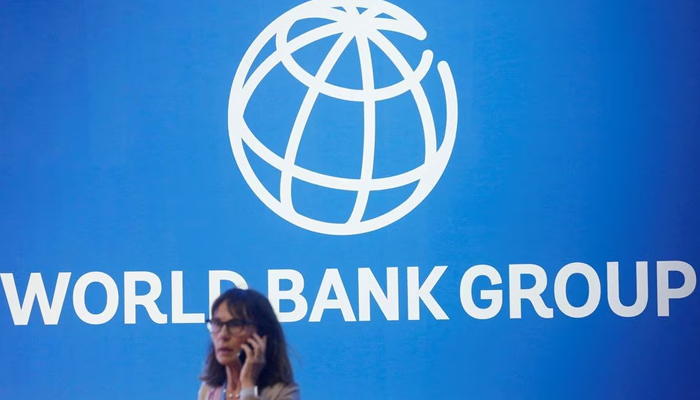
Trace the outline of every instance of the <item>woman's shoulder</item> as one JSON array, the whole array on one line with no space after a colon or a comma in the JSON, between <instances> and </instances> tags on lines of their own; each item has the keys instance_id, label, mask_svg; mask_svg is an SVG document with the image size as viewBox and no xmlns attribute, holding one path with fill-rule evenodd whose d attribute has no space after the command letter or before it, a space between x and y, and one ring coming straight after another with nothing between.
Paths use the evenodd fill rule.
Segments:
<instances>
[{"instance_id":1,"label":"woman's shoulder","mask_svg":"<svg viewBox=\"0 0 700 400\"><path fill-rule=\"evenodd\" d=\"M295 383L288 384L282 383L277 383L262 390L261 395L261 400L301 400L299 386Z\"/></svg>"},{"instance_id":2,"label":"woman's shoulder","mask_svg":"<svg viewBox=\"0 0 700 400\"><path fill-rule=\"evenodd\" d=\"M259 398L262 400L301 400L299 386L295 383L289 384L277 383L262 390ZM205 383L202 383L198 392L197 400L209 400L217 388L211 387Z\"/></svg>"},{"instance_id":3,"label":"woman's shoulder","mask_svg":"<svg viewBox=\"0 0 700 400\"><path fill-rule=\"evenodd\" d=\"M206 384L206 383L202 382L198 392L197 400L208 400L215 389Z\"/></svg>"}]
</instances>

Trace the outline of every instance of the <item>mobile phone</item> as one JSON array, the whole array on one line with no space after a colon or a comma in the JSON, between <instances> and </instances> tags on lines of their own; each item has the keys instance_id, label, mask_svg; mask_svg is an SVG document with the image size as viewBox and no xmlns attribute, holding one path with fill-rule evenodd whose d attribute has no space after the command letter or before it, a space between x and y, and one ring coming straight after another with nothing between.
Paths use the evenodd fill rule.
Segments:
<instances>
[{"instance_id":1,"label":"mobile phone","mask_svg":"<svg viewBox=\"0 0 700 400\"><path fill-rule=\"evenodd\" d=\"M241 349L238 354L238 358L239 360L241 365L244 365L246 360L246 354L244 350L242 349Z\"/></svg>"}]
</instances>

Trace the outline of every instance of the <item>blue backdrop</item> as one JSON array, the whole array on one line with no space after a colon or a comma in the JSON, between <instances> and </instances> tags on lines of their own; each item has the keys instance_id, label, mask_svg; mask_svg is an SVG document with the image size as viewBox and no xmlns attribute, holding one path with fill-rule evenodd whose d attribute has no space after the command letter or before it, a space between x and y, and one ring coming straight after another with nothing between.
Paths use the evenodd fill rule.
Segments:
<instances>
[{"instance_id":1,"label":"blue backdrop","mask_svg":"<svg viewBox=\"0 0 700 400\"><path fill-rule=\"evenodd\" d=\"M299 321L284 323L304 399L655 399L700 398L696 383L700 372L700 297L697 292L670 301L670 316L658 316L657 262L675 260L700 267L700 157L700 31L700 2L621 1L507 2L394 0L428 32L424 41L391 31L385 34L415 70L425 49L434 56L422 84L434 115L438 148L445 143L449 106L436 65L447 61L459 100L456 140L444 172L424 200L395 222L355 235L325 234L290 222L270 209L250 187L231 151L237 131L229 133L229 103L234 76L252 42L278 17L301 3L294 1L0 1L0 272L5 275L0 303L0 399L27 397L129 399L194 398L209 336L203 324L172 323L172 271L182 271L184 312L207 313L210 270L234 270L251 286L267 294L269 270L296 270L303 276L308 310ZM293 164L315 172L361 181L368 105L320 94L310 114ZM429 156L413 92L376 104L373 178L390 177L421 166ZM280 63L264 78L251 98L243 117L253 133L269 150L282 158L307 90ZM337 269L356 320L360 318L358 269L370 268L383 289L391 266L398 270L399 319L391 322L373 300L370 321L347 321L339 309L325 309L319 322L309 321L326 270ZM558 272L572 261L590 264L602 282L602 299L595 311L584 318L570 318L557 307L553 286ZM358 193L326 188L293 177L291 193L295 210L310 219L340 224L351 217ZM479 320L467 314L460 301L460 281L470 267L482 264L493 266L503 279L503 309L491 319ZM105 323L91 326L78 316L72 299L77 278L94 271L104 272L117 284L117 313ZM40 273L50 301L60 272L72 273L58 324L46 324L35 302L27 325L17 323L11 310L10 275L22 302L32 273ZM509 270L511 264L537 264L549 278L542 297L554 318L542 318L526 300L520 318L510 317ZM125 323L125 272L150 271L163 283L157 305L168 323L155 323L144 307L136 307L135 324ZM615 314L608 304L606 262L619 262L622 303L629 305L635 301L635 262L648 261L648 303L642 314L628 319ZM449 319L439 319L421 302L419 319L409 318L410 267L418 267L421 285L436 266L448 266L430 293ZM330 83L359 91L368 82L356 42L351 43L327 76ZM361 221L385 214L410 196L418 182L369 195ZM281 174L245 143L242 148L262 187L279 200ZM335 34L294 52L293 58L313 76L337 39ZM376 87L389 86L403 79L375 44L370 44ZM585 278L575 274L566 288L571 305L582 306L590 293ZM85 291L86 308L95 315L105 309L106 290L93 283ZM313 19L293 25L289 40L323 24ZM487 307L478 290L492 288L486 277L475 280L474 297L478 306ZM347 3L346 13L372 11L373 2ZM670 287L689 285L689 276L671 272ZM152 290L144 281L135 283L138 295ZM296 303L284 300L280 311L291 312ZM532 286L536 279L525 276L522 287ZM330 298L344 297L336 284ZM260 54L274 53L274 42Z\"/></svg>"}]
</instances>

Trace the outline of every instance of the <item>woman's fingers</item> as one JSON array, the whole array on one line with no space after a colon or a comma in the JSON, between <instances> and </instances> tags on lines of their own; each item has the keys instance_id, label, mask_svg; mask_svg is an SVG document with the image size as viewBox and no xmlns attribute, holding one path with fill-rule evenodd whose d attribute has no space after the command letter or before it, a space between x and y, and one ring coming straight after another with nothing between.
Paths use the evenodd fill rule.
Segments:
<instances>
[{"instance_id":1,"label":"woman's fingers","mask_svg":"<svg viewBox=\"0 0 700 400\"><path fill-rule=\"evenodd\" d=\"M256 333L255 333L245 341L241 346L247 354L246 360L241 370L240 376L242 387L254 387L259 376L266 363L265 357L267 340L266 336L261 337Z\"/></svg>"},{"instance_id":2,"label":"woman's fingers","mask_svg":"<svg viewBox=\"0 0 700 400\"><path fill-rule=\"evenodd\" d=\"M260 337L256 332L252 336L248 338L246 344L251 347L253 354L257 360L261 361L265 361L265 357L267 337Z\"/></svg>"}]
</instances>

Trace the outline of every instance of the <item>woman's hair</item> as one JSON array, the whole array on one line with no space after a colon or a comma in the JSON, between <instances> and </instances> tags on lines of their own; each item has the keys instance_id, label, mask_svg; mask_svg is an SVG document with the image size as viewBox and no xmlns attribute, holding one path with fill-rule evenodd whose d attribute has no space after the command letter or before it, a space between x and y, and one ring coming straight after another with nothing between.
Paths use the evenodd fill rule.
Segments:
<instances>
[{"instance_id":1,"label":"woman's hair","mask_svg":"<svg viewBox=\"0 0 700 400\"><path fill-rule=\"evenodd\" d=\"M293 383L293 373L287 351L287 347L283 331L274 311L266 297L257 291L246 289L233 288L226 291L217 298L212 305L211 313L214 314L221 304L226 303L231 314L254 323L260 336L267 336L266 351L265 357L266 363L258 378L257 385L260 389L279 383L283 383L288 385ZM211 387L222 386L226 378L225 366L219 363L216 358L213 343L210 344L204 368L200 379Z\"/></svg>"}]
</instances>

